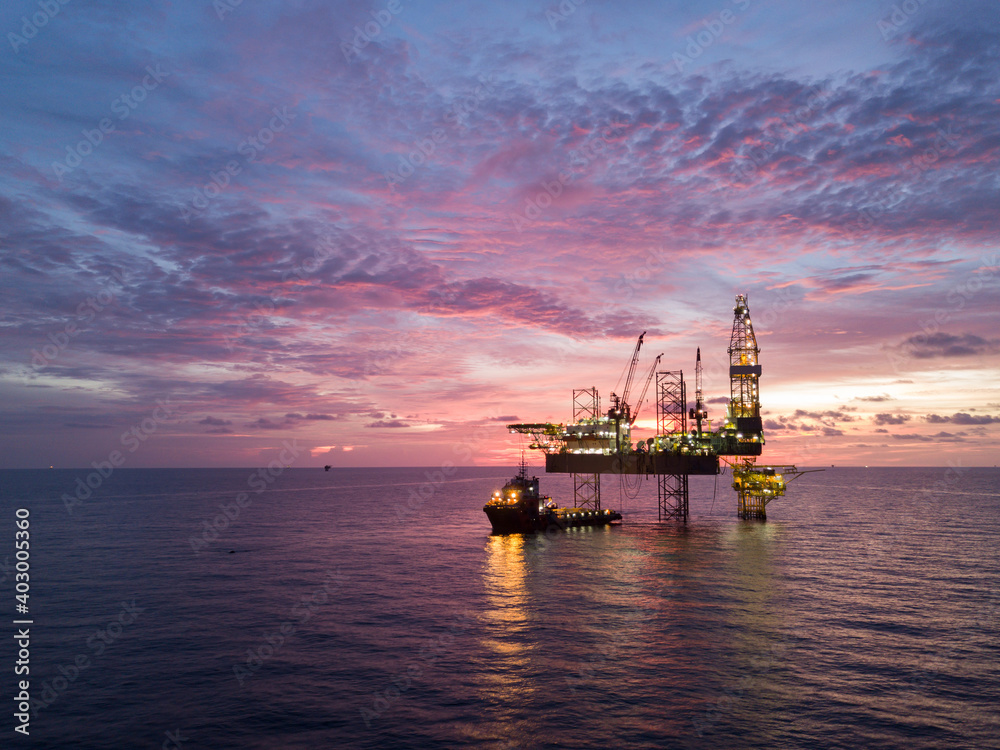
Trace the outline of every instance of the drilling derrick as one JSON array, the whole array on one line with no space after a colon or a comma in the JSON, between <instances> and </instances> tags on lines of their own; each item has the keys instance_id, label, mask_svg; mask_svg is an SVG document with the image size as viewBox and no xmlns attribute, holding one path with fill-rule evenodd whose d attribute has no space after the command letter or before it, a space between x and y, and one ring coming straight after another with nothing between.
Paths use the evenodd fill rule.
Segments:
<instances>
[{"instance_id":1,"label":"drilling derrick","mask_svg":"<svg viewBox=\"0 0 1000 750\"><path fill-rule=\"evenodd\" d=\"M729 350L731 396L727 418L728 426L736 426L737 449L748 445L748 440L762 435L759 398L759 378L762 371L758 361L759 349L750 319L747 301L745 295L738 295L734 309L734 320ZM755 457L747 456L733 463L733 488L738 493L738 515L742 518L765 517L765 494L770 492L767 479L774 476L773 470L768 476L755 467ZM743 450L736 450L737 455L743 454Z\"/></svg>"},{"instance_id":2,"label":"drilling derrick","mask_svg":"<svg viewBox=\"0 0 1000 750\"><path fill-rule=\"evenodd\" d=\"M731 398L729 408L729 416L736 429L739 445L747 447L740 454L760 455L762 446L762 422L760 414L759 389L759 378L762 370L758 360L759 351L750 318L746 297L738 294L734 311L734 321L729 349L730 363ZM757 450L751 450L755 444Z\"/></svg>"},{"instance_id":3,"label":"drilling derrick","mask_svg":"<svg viewBox=\"0 0 1000 750\"><path fill-rule=\"evenodd\" d=\"M758 360L759 350L753 329L746 297L738 294L734 311L734 321L729 350L731 394L726 426L731 430L735 428L735 450L730 453L739 457L733 463L733 489L737 491L738 517L745 519L766 519L766 506L774 498L785 494L786 483L784 473L794 478L802 473L793 466L774 466L760 467L756 465L756 456L761 454L764 441L759 395L759 378L762 370Z\"/></svg>"}]
</instances>

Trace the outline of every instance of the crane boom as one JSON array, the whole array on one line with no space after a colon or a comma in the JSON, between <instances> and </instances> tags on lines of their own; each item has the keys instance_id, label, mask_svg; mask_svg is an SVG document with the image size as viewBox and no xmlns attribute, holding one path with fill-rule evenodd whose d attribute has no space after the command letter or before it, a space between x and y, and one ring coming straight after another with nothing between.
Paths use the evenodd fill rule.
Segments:
<instances>
[{"instance_id":1,"label":"crane boom","mask_svg":"<svg viewBox=\"0 0 1000 750\"><path fill-rule=\"evenodd\" d=\"M637 365L639 354L644 339L645 331L638 337L637 342L630 364L621 399L622 408L627 410L629 408L628 403L628 399L630 392L632 383Z\"/></svg>"},{"instance_id":2,"label":"crane boom","mask_svg":"<svg viewBox=\"0 0 1000 750\"><path fill-rule=\"evenodd\" d=\"M643 404L650 385L655 374L656 369L664 353L660 353L655 359L649 371L642 390L636 405L635 411L631 418L630 425L634 425L637 420L639 412Z\"/></svg>"}]
</instances>

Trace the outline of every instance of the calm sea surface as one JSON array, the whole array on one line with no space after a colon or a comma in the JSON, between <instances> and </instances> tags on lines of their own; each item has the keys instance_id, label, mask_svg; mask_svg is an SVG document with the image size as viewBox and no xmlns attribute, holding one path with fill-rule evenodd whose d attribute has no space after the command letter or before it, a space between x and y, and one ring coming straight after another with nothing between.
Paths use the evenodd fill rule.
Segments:
<instances>
[{"instance_id":1,"label":"calm sea surface","mask_svg":"<svg viewBox=\"0 0 1000 750\"><path fill-rule=\"evenodd\" d=\"M259 493L247 485L252 470L117 470L69 513L63 500L86 471L0 471L0 686L4 703L0 747L89 748L698 748L1000 748L1000 470L834 468L797 478L771 507L767 523L738 521L728 478L692 478L691 519L687 527L656 523L656 483L645 481L637 498L620 500L618 479L604 479L604 506L626 511L622 527L533 536L492 537L482 505L514 470L462 469L445 478L434 469L287 470ZM28 740L14 732L15 508L30 510L30 692L36 703ZM542 490L568 502L572 489L566 476L542 476Z\"/></svg>"}]
</instances>

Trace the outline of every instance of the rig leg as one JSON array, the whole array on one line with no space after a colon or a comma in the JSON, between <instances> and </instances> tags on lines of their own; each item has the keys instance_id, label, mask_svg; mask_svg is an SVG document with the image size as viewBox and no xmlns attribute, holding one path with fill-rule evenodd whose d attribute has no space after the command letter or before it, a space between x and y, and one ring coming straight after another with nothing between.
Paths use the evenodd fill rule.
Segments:
<instances>
[{"instance_id":1,"label":"rig leg","mask_svg":"<svg viewBox=\"0 0 1000 750\"><path fill-rule=\"evenodd\" d=\"M678 519L686 523L689 515L688 502L689 497L688 474L659 474L658 482L659 520Z\"/></svg>"},{"instance_id":2,"label":"rig leg","mask_svg":"<svg viewBox=\"0 0 1000 750\"><path fill-rule=\"evenodd\" d=\"M738 515L741 519L748 520L766 520L766 502L765 496L744 491L738 492Z\"/></svg>"},{"instance_id":3,"label":"rig leg","mask_svg":"<svg viewBox=\"0 0 1000 750\"><path fill-rule=\"evenodd\" d=\"M573 474L574 490L574 507L591 509L597 511L601 511L600 482L600 474L595 473L593 474Z\"/></svg>"}]
</instances>

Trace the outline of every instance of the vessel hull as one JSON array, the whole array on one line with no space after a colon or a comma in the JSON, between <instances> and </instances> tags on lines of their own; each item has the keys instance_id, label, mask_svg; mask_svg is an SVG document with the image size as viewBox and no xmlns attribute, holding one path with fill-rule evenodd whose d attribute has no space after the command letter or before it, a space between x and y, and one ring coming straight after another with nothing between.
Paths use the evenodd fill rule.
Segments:
<instances>
[{"instance_id":1,"label":"vessel hull","mask_svg":"<svg viewBox=\"0 0 1000 750\"><path fill-rule=\"evenodd\" d=\"M588 526L604 526L622 521L622 514L612 511L588 511L576 509L562 512L552 511L542 514L532 514L523 508L515 506L500 507L487 505L483 508L492 525L492 533L496 535L542 532L552 529L567 529Z\"/></svg>"}]
</instances>

